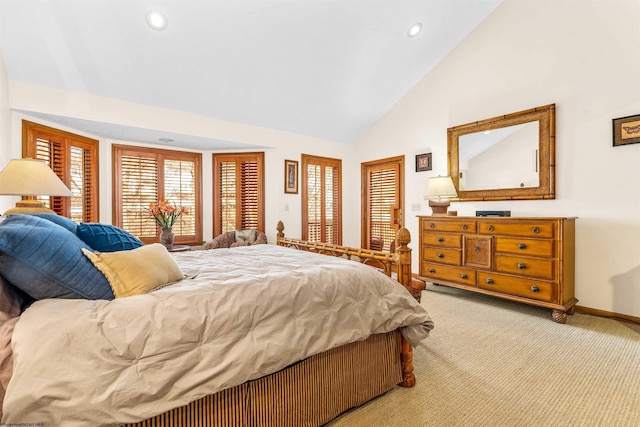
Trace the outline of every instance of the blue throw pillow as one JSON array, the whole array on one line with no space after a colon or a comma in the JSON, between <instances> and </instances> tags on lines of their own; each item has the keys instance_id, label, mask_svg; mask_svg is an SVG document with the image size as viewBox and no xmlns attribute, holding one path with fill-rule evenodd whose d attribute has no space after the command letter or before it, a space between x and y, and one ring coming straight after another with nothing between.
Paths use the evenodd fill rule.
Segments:
<instances>
[{"instance_id":1,"label":"blue throw pillow","mask_svg":"<svg viewBox=\"0 0 640 427\"><path fill-rule=\"evenodd\" d=\"M73 233L51 221L32 215L11 215L0 224L0 272L10 283L35 299L56 298L113 299L114 295L106 278L83 254L81 248L92 250Z\"/></svg>"},{"instance_id":2,"label":"blue throw pillow","mask_svg":"<svg viewBox=\"0 0 640 427\"><path fill-rule=\"evenodd\" d=\"M112 225L99 223L80 223L77 227L76 234L79 238L92 248L100 252L111 252L134 249L143 246L144 243L131 234L124 230Z\"/></svg>"},{"instance_id":3,"label":"blue throw pillow","mask_svg":"<svg viewBox=\"0 0 640 427\"><path fill-rule=\"evenodd\" d=\"M48 220L65 228L73 233L76 233L77 223L70 219L66 217L58 215L54 213L48 213L45 212L41 213L36 213L32 215L34 215Z\"/></svg>"}]
</instances>

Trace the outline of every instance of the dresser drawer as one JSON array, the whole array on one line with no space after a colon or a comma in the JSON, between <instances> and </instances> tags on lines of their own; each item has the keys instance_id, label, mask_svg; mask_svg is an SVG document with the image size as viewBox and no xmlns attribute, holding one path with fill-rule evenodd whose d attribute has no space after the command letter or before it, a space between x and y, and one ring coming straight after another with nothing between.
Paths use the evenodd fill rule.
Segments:
<instances>
[{"instance_id":1,"label":"dresser drawer","mask_svg":"<svg viewBox=\"0 0 640 427\"><path fill-rule=\"evenodd\" d=\"M436 232L431 233L423 233L423 244L436 247L461 248L461 234L444 233Z\"/></svg>"},{"instance_id":2,"label":"dresser drawer","mask_svg":"<svg viewBox=\"0 0 640 427\"><path fill-rule=\"evenodd\" d=\"M474 287L476 286L476 271L472 269L468 269L435 264L424 262L426 263L422 263L422 269L421 276L431 282L438 283L438 281L444 281L453 282Z\"/></svg>"},{"instance_id":3,"label":"dresser drawer","mask_svg":"<svg viewBox=\"0 0 640 427\"><path fill-rule=\"evenodd\" d=\"M422 228L425 233L436 231L445 232L460 232L475 233L477 229L477 222L474 220L466 220L462 221L458 220L454 221L450 221L434 219L422 219Z\"/></svg>"},{"instance_id":4,"label":"dresser drawer","mask_svg":"<svg viewBox=\"0 0 640 427\"><path fill-rule=\"evenodd\" d=\"M527 237L548 238L553 238L555 235L555 224L551 222L518 222L482 221L478 224L480 234L519 236Z\"/></svg>"},{"instance_id":5,"label":"dresser drawer","mask_svg":"<svg viewBox=\"0 0 640 427\"><path fill-rule=\"evenodd\" d=\"M536 256L552 258L555 254L555 241L547 239L529 239L505 237L496 237L496 252L510 253L520 255Z\"/></svg>"},{"instance_id":6,"label":"dresser drawer","mask_svg":"<svg viewBox=\"0 0 640 427\"><path fill-rule=\"evenodd\" d=\"M439 248L423 247L423 261L431 261L433 262L459 266L461 265L461 251L459 250L443 248Z\"/></svg>"},{"instance_id":7,"label":"dresser drawer","mask_svg":"<svg viewBox=\"0 0 640 427\"><path fill-rule=\"evenodd\" d=\"M554 300L554 284L550 282L516 277L487 272L478 272L478 288L491 291L544 301L550 302Z\"/></svg>"},{"instance_id":8,"label":"dresser drawer","mask_svg":"<svg viewBox=\"0 0 640 427\"><path fill-rule=\"evenodd\" d=\"M531 258L501 255L496 255L496 271L513 274L521 276L533 277L552 280L554 279L554 259Z\"/></svg>"}]
</instances>

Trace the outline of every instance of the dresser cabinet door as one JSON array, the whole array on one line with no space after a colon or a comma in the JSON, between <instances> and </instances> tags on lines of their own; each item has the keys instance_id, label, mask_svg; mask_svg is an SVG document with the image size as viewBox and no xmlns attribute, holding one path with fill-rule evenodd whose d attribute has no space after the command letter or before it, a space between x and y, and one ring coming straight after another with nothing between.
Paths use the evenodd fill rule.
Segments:
<instances>
[{"instance_id":1,"label":"dresser cabinet door","mask_svg":"<svg viewBox=\"0 0 640 427\"><path fill-rule=\"evenodd\" d=\"M491 269L493 264L492 259L493 259L492 255L493 237L471 235L463 235L463 252L462 266L484 269Z\"/></svg>"}]
</instances>

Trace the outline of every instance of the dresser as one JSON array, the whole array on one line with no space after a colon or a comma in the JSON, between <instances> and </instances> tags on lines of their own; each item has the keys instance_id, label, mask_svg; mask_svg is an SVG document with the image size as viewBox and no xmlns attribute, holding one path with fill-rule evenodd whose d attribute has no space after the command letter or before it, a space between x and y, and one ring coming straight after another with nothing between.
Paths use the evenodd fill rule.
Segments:
<instances>
[{"instance_id":1,"label":"dresser","mask_svg":"<svg viewBox=\"0 0 640 427\"><path fill-rule=\"evenodd\" d=\"M573 314L577 300L574 295L575 233L575 218L519 217L468 217L446 216L419 216L419 252L420 262L419 273L422 279L433 284L449 286L552 309L552 319L559 323L566 323L567 314Z\"/></svg>"}]
</instances>

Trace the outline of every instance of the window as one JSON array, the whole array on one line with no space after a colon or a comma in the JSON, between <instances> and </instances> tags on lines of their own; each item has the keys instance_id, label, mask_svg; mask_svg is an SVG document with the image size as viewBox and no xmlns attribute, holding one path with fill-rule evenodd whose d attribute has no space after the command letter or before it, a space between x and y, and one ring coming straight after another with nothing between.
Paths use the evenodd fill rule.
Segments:
<instances>
[{"instance_id":1,"label":"window","mask_svg":"<svg viewBox=\"0 0 640 427\"><path fill-rule=\"evenodd\" d=\"M53 210L59 215L67 217L77 222L95 222L99 221L98 204L98 141L88 138L27 121L23 121L23 156L27 158L39 159L45 161L72 192L72 197L37 197L45 202L46 206Z\"/></svg>"},{"instance_id":2,"label":"window","mask_svg":"<svg viewBox=\"0 0 640 427\"><path fill-rule=\"evenodd\" d=\"M302 185L302 239L310 241L337 244L342 244L341 195L341 160L307 155L303 154L301 163Z\"/></svg>"},{"instance_id":3,"label":"window","mask_svg":"<svg viewBox=\"0 0 640 427\"><path fill-rule=\"evenodd\" d=\"M214 220L214 235L216 236L229 231L245 229L257 229L264 232L264 153L260 152L253 153L235 153L213 154Z\"/></svg>"},{"instance_id":4,"label":"window","mask_svg":"<svg viewBox=\"0 0 640 427\"><path fill-rule=\"evenodd\" d=\"M183 215L173 227L173 231L176 236L175 242L179 244L202 244L201 203L201 154L196 153L117 145L113 145L113 220L115 225L129 231L146 243L158 242L160 230L153 218L148 215L149 204L161 200L166 200L172 204L186 207L190 214Z\"/></svg>"},{"instance_id":5,"label":"window","mask_svg":"<svg viewBox=\"0 0 640 427\"><path fill-rule=\"evenodd\" d=\"M362 201L363 222L362 243L362 248L390 251L394 242L397 231L404 223L402 208L403 204L403 183L404 155L370 162L362 163L363 196Z\"/></svg>"}]
</instances>

